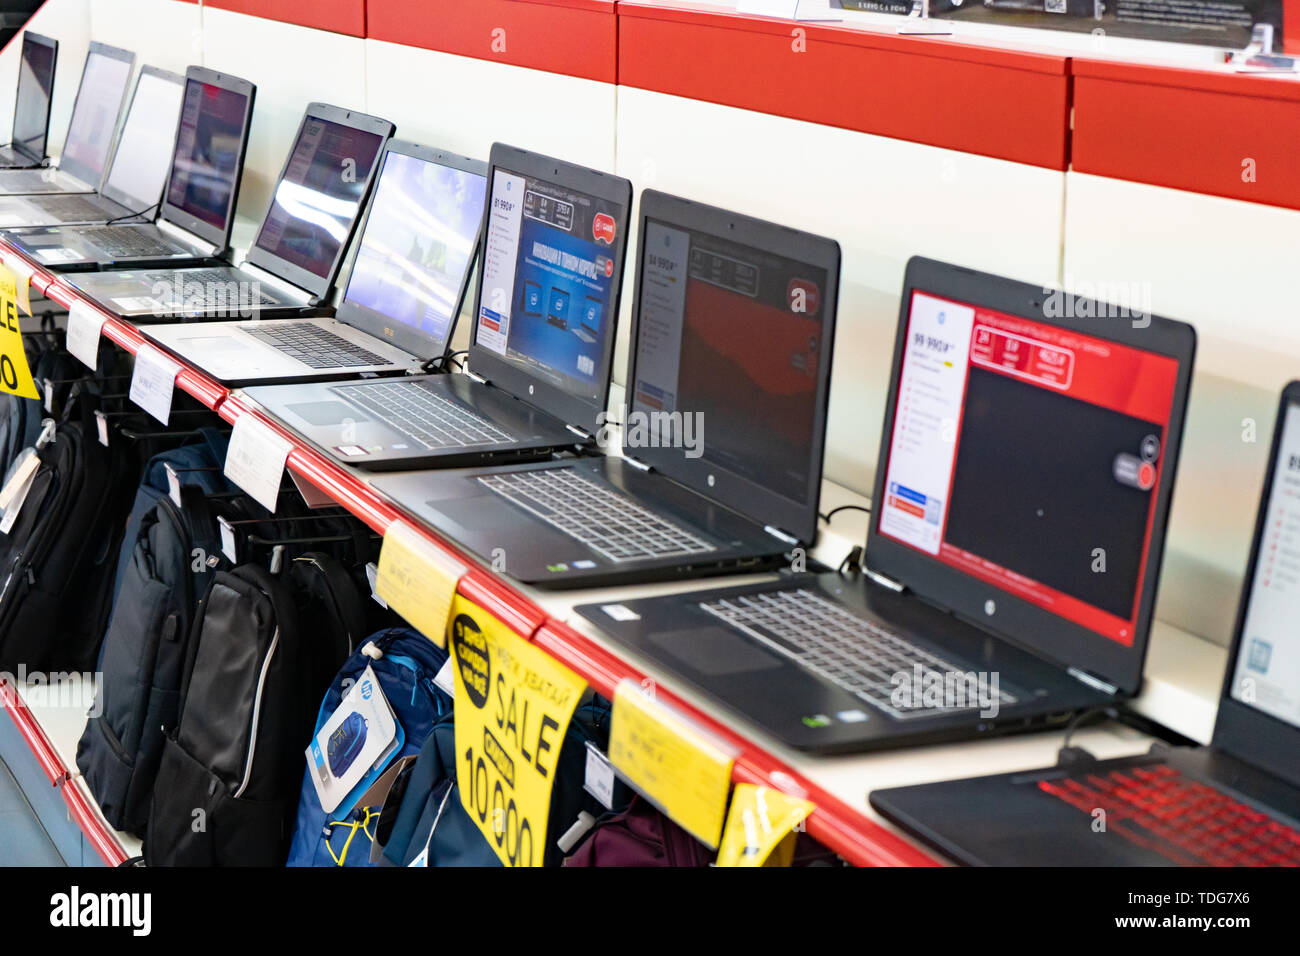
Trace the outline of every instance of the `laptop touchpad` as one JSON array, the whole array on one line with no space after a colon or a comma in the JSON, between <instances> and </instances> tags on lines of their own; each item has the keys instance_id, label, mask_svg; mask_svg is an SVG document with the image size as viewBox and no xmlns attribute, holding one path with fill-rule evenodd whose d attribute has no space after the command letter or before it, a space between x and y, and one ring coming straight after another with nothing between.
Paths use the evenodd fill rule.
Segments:
<instances>
[{"instance_id":1,"label":"laptop touchpad","mask_svg":"<svg viewBox=\"0 0 1300 956\"><path fill-rule=\"evenodd\" d=\"M768 670L784 666L782 659L764 650L747 639L722 627L708 626L703 628L647 633L646 638L670 655L702 675L720 675Z\"/></svg>"},{"instance_id":2,"label":"laptop touchpad","mask_svg":"<svg viewBox=\"0 0 1300 956\"><path fill-rule=\"evenodd\" d=\"M337 401L320 401L286 405L287 409L308 423L314 426L328 426L342 424L348 421L355 422L369 421L363 414L350 404Z\"/></svg>"},{"instance_id":3,"label":"laptop touchpad","mask_svg":"<svg viewBox=\"0 0 1300 956\"><path fill-rule=\"evenodd\" d=\"M520 522L519 515L501 500L493 496L479 495L454 501L444 501L430 500L427 505L450 519L466 531L485 531L519 527Z\"/></svg>"}]
</instances>

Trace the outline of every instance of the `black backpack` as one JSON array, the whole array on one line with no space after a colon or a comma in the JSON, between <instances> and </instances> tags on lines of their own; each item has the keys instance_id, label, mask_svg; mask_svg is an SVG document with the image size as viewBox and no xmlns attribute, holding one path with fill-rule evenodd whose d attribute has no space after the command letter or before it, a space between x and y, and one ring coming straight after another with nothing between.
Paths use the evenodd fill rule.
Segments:
<instances>
[{"instance_id":1,"label":"black backpack","mask_svg":"<svg viewBox=\"0 0 1300 956\"><path fill-rule=\"evenodd\" d=\"M138 481L140 462L134 454L105 447L98 443L93 397L83 392L71 398L67 418L57 426L53 440L37 452L40 461L28 494L8 535L0 537L0 670L15 671L20 663L32 671L88 671L94 668L111 601L114 575L126 516Z\"/></svg>"},{"instance_id":2,"label":"black backpack","mask_svg":"<svg viewBox=\"0 0 1300 956\"><path fill-rule=\"evenodd\" d=\"M346 629L357 626L359 609L345 607L361 602L346 574L339 575L321 555L277 576L254 564L217 572L197 618L186 664L177 725L165 739L143 848L147 865L185 865L280 866L286 857L301 780L301 768L314 725L316 705L325 688L320 675L337 671L347 644ZM332 582L337 582L341 595L323 596Z\"/></svg>"},{"instance_id":3,"label":"black backpack","mask_svg":"<svg viewBox=\"0 0 1300 956\"><path fill-rule=\"evenodd\" d=\"M166 729L176 724L182 675L194 621L204 594L222 561L216 524L204 494L194 487L181 487L181 507L164 494L143 515L125 567L118 570L121 584L104 641L100 663L101 679L93 710L77 747L76 762L108 822L117 829L143 835Z\"/></svg>"}]
</instances>

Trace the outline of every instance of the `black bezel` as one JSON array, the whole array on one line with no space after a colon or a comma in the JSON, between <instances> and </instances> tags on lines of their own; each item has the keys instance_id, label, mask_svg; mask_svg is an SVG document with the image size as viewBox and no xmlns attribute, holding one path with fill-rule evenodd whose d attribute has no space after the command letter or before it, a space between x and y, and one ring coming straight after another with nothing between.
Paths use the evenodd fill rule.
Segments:
<instances>
[{"instance_id":1,"label":"black bezel","mask_svg":"<svg viewBox=\"0 0 1300 956\"><path fill-rule=\"evenodd\" d=\"M491 150L478 258L479 264L468 357L470 370L519 398L565 422L583 428L594 435L598 430L598 416L606 410L615 341L632 199L632 185L628 179L499 143L494 143ZM527 177L540 179L621 205L623 214L611 252L613 267L609 308L612 325L604 347L600 394L594 399L584 399L524 371L503 359L496 353L476 343L483 290L487 224L490 219L494 176L498 168Z\"/></svg>"},{"instance_id":2,"label":"black bezel","mask_svg":"<svg viewBox=\"0 0 1300 956\"><path fill-rule=\"evenodd\" d=\"M479 232L474 241L474 248L461 279L454 311L445 336L430 355L420 354L428 349L428 340L401 323L391 323L380 313L349 301L347 295L355 268L355 258L336 311L336 318L381 340L388 341L417 358L430 359L443 354L454 332L478 255L482 226L481 218ZM375 181L358 232L358 246L363 243L377 194L379 181L391 152L481 176L484 180L485 206L489 164L484 161L402 140L392 139L387 144L379 160Z\"/></svg>"},{"instance_id":3,"label":"black bezel","mask_svg":"<svg viewBox=\"0 0 1300 956\"><path fill-rule=\"evenodd\" d=\"M106 166L100 194L105 197L134 212L149 211L136 209L137 198L108 186L121 144L140 84L145 76L154 76L176 84L180 88L183 101L185 79L184 75L146 64L141 69L132 90L130 104L120 126L110 157ZM179 124L179 105L175 121Z\"/></svg>"},{"instance_id":4,"label":"black bezel","mask_svg":"<svg viewBox=\"0 0 1300 956\"><path fill-rule=\"evenodd\" d=\"M872 514L867 535L867 563L871 570L893 579L923 598L1042 657L1085 671L1116 687L1121 695L1134 695L1140 688L1161 564L1170 501L1177 468L1196 341L1195 330L1187 324L1152 315L1146 328L1134 327L1132 318L1047 318L1043 313L1044 298L1053 290L915 256L907 264L894 347L893 363L874 481L873 502L882 501L912 296L914 290L979 306L1177 359L1179 365L1164 443L1165 462L1161 468L1145 574L1140 595L1132 645L1127 647L967 574L878 531L879 513ZM985 601L995 600L995 615L985 614Z\"/></svg>"},{"instance_id":5,"label":"black bezel","mask_svg":"<svg viewBox=\"0 0 1300 956\"><path fill-rule=\"evenodd\" d=\"M228 249L244 166L256 91L256 85L246 80L198 66L190 66L185 73L186 87L182 95L182 114L190 82L213 86L245 96L246 105L242 123L241 138L229 203L226 212L224 229L214 226L167 201L175 174L180 144L181 124L177 123L177 133L172 155L172 163L163 190L159 217L215 246L215 255L224 254Z\"/></svg>"},{"instance_id":6,"label":"black bezel","mask_svg":"<svg viewBox=\"0 0 1300 956\"><path fill-rule=\"evenodd\" d=\"M821 352L806 501L802 504L702 458L688 459L678 448L631 448L624 451L668 477L760 523L773 525L808 545L815 541L827 422L840 264L840 247L834 240L650 189L642 191L638 216L639 244L635 275L628 364L626 404L630 412L635 391L646 229L649 219L692 232L702 232L825 270L828 284L823 291Z\"/></svg>"},{"instance_id":7,"label":"black bezel","mask_svg":"<svg viewBox=\"0 0 1300 956\"><path fill-rule=\"evenodd\" d=\"M1213 738L1213 745L1244 761L1273 773L1295 786L1300 786L1300 763L1296 757L1300 750L1300 728L1255 707L1236 700L1231 694L1258 557L1261 549L1287 410L1294 405L1300 405L1300 381L1292 381L1282 391L1248 562L1245 571L1233 639L1230 644Z\"/></svg>"},{"instance_id":8,"label":"black bezel","mask_svg":"<svg viewBox=\"0 0 1300 956\"><path fill-rule=\"evenodd\" d=\"M77 115L77 107L84 91L85 73L91 55L99 55L125 62L128 66L127 81L123 87L113 128L109 134L110 139L103 168L96 174L67 156L66 147L59 159L58 168L72 176L95 187L99 187L106 177L115 148L116 128L121 124L123 107L132 88L130 81L136 58L133 52L98 42L90 42L83 68L83 72L70 116L73 121Z\"/></svg>"},{"instance_id":9,"label":"black bezel","mask_svg":"<svg viewBox=\"0 0 1300 956\"><path fill-rule=\"evenodd\" d=\"M17 107L20 100L20 94L16 89L15 112L11 133L14 149L39 161L45 158L48 147L49 128L53 99L55 78L57 74L58 51L59 45L56 39L26 30L23 34L23 47L29 40L37 44L49 47L52 52L50 87L45 114L40 150L33 150L20 143L18 139L17 118ZM22 52L20 49L20 83L22 74L21 69Z\"/></svg>"},{"instance_id":10,"label":"black bezel","mask_svg":"<svg viewBox=\"0 0 1300 956\"><path fill-rule=\"evenodd\" d=\"M395 126L391 122L372 115L327 104L314 102L308 105L286 155L281 171L275 181L277 189L284 177L307 120L311 117L379 135L381 143L362 190L357 213L353 218L326 275L322 277L283 259L257 244L265 228L269 216L274 207L276 189L273 188L245 261L260 268L308 292L315 304L324 301L332 288L369 195L384 147L395 131Z\"/></svg>"}]
</instances>

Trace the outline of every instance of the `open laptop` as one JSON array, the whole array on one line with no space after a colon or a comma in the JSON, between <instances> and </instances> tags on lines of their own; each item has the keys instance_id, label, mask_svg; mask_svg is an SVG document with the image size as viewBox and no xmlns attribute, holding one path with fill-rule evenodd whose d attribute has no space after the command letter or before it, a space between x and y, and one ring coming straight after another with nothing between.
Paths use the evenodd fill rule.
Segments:
<instances>
[{"instance_id":1,"label":"open laptop","mask_svg":"<svg viewBox=\"0 0 1300 956\"><path fill-rule=\"evenodd\" d=\"M11 143L0 148L0 168L27 169L39 166L45 159L58 45L56 40L27 31L23 35L15 102Z\"/></svg>"},{"instance_id":2,"label":"open laptop","mask_svg":"<svg viewBox=\"0 0 1300 956\"><path fill-rule=\"evenodd\" d=\"M750 586L577 608L579 613L609 635L794 748L818 752L866 750L1019 729L1133 695L1140 686L1195 345L1192 327L1153 316L1123 317L1111 306L916 257L907 266L862 576L796 574Z\"/></svg>"},{"instance_id":3,"label":"open laptop","mask_svg":"<svg viewBox=\"0 0 1300 956\"><path fill-rule=\"evenodd\" d=\"M292 319L143 326L146 335L175 355L227 385L291 381L300 382L365 374L417 373L423 364L444 354L458 316L476 253L486 191L487 163L393 139L384 153L345 291L334 318ZM309 416L329 407L329 391L297 384L260 390L255 397L276 412L285 404Z\"/></svg>"},{"instance_id":4,"label":"open laptop","mask_svg":"<svg viewBox=\"0 0 1300 956\"><path fill-rule=\"evenodd\" d=\"M622 456L559 460L504 468L393 476L374 482L384 494L482 558L525 583L551 588L568 588L772 567L793 549L815 541L840 258L836 242L655 191L642 194L627 409L618 419L622 424ZM545 317L536 326L554 335ZM540 271L536 277L545 286L551 277Z\"/></svg>"},{"instance_id":5,"label":"open laptop","mask_svg":"<svg viewBox=\"0 0 1300 956\"><path fill-rule=\"evenodd\" d=\"M1300 865L1300 617L1300 382L1291 382L1283 392L1212 741L1207 748L1173 748L1157 744L1148 755L1099 761L1076 751L1076 759L1055 768L875 791L869 797L877 811L952 859L970 865Z\"/></svg>"},{"instance_id":6,"label":"open laptop","mask_svg":"<svg viewBox=\"0 0 1300 956\"><path fill-rule=\"evenodd\" d=\"M53 165L39 169L0 169L0 195L66 194L93 193L101 183L129 86L135 59L132 52L93 41L89 47L61 156Z\"/></svg>"},{"instance_id":7,"label":"open laptop","mask_svg":"<svg viewBox=\"0 0 1300 956\"><path fill-rule=\"evenodd\" d=\"M112 221L149 221L160 199L170 162L184 88L184 76L146 65L141 71L107 172L99 192L83 195L0 196L0 228L106 223Z\"/></svg>"},{"instance_id":8,"label":"open laptop","mask_svg":"<svg viewBox=\"0 0 1300 956\"><path fill-rule=\"evenodd\" d=\"M77 274L68 281L112 312L140 323L178 321L183 319L267 317L320 312L327 303L358 216L367 195L384 145L394 132L393 124L372 115L316 102L307 107L253 243L241 265L200 268L127 270Z\"/></svg>"},{"instance_id":9,"label":"open laptop","mask_svg":"<svg viewBox=\"0 0 1300 956\"><path fill-rule=\"evenodd\" d=\"M214 260L228 251L256 89L249 81L192 65L186 72L185 89L170 170L158 219L150 223L20 228L4 232L4 240L56 272L65 272Z\"/></svg>"},{"instance_id":10,"label":"open laptop","mask_svg":"<svg viewBox=\"0 0 1300 956\"><path fill-rule=\"evenodd\" d=\"M497 143L492 149L487 182L492 193L484 208L475 313L478 317L469 350L470 374L417 376L395 380L249 389L248 394L333 458L371 470L465 465L500 460L534 460L561 449L592 443L607 402L613 346L613 316L617 314L632 188L628 180ZM518 302L525 283L541 279L597 299L607 319L596 342L584 342L522 312Z\"/></svg>"}]
</instances>

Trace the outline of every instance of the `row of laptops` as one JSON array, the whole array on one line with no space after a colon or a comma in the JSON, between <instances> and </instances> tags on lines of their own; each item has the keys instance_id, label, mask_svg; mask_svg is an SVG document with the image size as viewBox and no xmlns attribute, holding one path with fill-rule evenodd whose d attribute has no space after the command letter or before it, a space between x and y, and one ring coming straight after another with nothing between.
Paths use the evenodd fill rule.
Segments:
<instances>
[{"instance_id":1,"label":"row of laptops","mask_svg":"<svg viewBox=\"0 0 1300 956\"><path fill-rule=\"evenodd\" d=\"M0 168L27 169L41 166L46 159L47 140L58 49L58 40L27 31L23 34L20 52L11 138L10 142L0 147Z\"/></svg>"}]
</instances>

